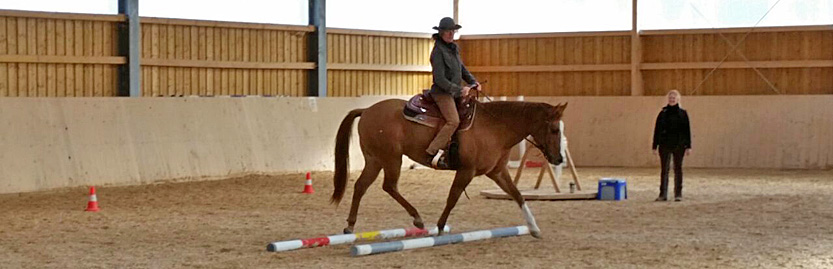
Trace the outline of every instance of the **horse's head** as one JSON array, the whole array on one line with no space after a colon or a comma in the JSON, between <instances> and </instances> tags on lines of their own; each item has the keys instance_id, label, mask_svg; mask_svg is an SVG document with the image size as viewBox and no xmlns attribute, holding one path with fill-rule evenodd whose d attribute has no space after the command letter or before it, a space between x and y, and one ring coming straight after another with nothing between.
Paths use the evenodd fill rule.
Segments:
<instances>
[{"instance_id":1,"label":"horse's head","mask_svg":"<svg viewBox=\"0 0 833 269\"><path fill-rule=\"evenodd\" d=\"M535 146L539 148L547 159L550 164L559 165L563 162L563 157L561 153L561 141L562 135L560 127L560 121L567 104L566 103L555 106L548 106L548 110L545 116L534 129L535 130L531 134L535 141Z\"/></svg>"}]
</instances>

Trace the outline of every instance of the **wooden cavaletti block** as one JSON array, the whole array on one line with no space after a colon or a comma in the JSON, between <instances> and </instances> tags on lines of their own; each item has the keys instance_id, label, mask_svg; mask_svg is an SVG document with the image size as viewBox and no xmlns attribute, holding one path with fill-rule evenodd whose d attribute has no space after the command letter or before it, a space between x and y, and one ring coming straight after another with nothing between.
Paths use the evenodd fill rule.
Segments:
<instances>
[{"instance_id":1,"label":"wooden cavaletti block","mask_svg":"<svg viewBox=\"0 0 833 269\"><path fill-rule=\"evenodd\" d=\"M538 178L533 189L519 189L524 199L531 200L564 200L587 199L595 199L598 193L591 191L583 191L569 150L566 137L562 136L561 146L563 153L565 163L557 167L558 171L553 171L552 165L548 163L542 152L530 143L526 143L527 145L525 152L520 161L521 165L536 161L541 165L534 166L524 165L518 167L513 183L518 186L523 171L530 168L539 168ZM561 190L559 181L561 167L565 164L570 166L574 187L564 191ZM500 189L480 191L482 195L488 198L503 199L511 199L511 197ZM539 189L545 173L547 174L554 189ZM560 125L563 134L564 126L563 121Z\"/></svg>"}]
</instances>

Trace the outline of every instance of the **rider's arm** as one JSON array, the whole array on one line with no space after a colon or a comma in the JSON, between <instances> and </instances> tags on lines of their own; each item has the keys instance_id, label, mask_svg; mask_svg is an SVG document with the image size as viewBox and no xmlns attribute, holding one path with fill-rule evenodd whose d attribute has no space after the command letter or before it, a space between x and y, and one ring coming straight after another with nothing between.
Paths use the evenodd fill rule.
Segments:
<instances>
[{"instance_id":1,"label":"rider's arm","mask_svg":"<svg viewBox=\"0 0 833 269\"><path fill-rule=\"evenodd\" d=\"M461 60L462 72L462 78L470 85L478 84L476 79L467 69L465 65L464 65Z\"/></svg>"}]
</instances>

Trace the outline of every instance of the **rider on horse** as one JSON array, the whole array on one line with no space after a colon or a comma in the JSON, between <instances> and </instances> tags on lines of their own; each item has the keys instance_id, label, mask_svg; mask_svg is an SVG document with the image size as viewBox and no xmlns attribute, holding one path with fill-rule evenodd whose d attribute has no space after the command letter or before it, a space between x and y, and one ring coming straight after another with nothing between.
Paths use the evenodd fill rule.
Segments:
<instances>
[{"instance_id":1,"label":"rider on horse","mask_svg":"<svg viewBox=\"0 0 833 269\"><path fill-rule=\"evenodd\" d=\"M446 17L440 20L439 25L432 28L439 31L431 37L436 41L430 56L430 60L432 68L433 82L429 93L438 106L445 120L445 124L440 129L426 150L429 162L435 168L443 168L448 166L444 153L453 135L456 131L460 123L456 103L462 97L467 96L472 88L480 91L480 85L472 74L467 70L460 57L459 48L454 41L454 33L462 27L455 23L452 18ZM463 80L473 87L460 86Z\"/></svg>"}]
</instances>

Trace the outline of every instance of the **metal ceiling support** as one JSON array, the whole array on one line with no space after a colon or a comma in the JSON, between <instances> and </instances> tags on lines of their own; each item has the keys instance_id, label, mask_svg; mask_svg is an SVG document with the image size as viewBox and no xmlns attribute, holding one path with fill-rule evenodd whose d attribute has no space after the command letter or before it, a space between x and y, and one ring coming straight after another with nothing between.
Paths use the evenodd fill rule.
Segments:
<instances>
[{"instance_id":1,"label":"metal ceiling support","mask_svg":"<svg viewBox=\"0 0 833 269\"><path fill-rule=\"evenodd\" d=\"M638 2L637 0L632 0L632 18L631 41L631 96L640 96L644 95L643 80L641 69L642 55L641 38L638 29L638 16L637 12Z\"/></svg>"},{"instance_id":2,"label":"metal ceiling support","mask_svg":"<svg viewBox=\"0 0 833 269\"><path fill-rule=\"evenodd\" d=\"M781 94L781 92L761 71L753 65L752 65L750 60L739 50L735 50L738 56L746 62L749 67L753 69L760 78L769 86L771 90L778 94ZM735 44L722 33L720 31L716 31L721 38L731 47L734 48L738 46L738 44ZM697 9L694 5L690 3L692 7L698 14L702 18L706 21L711 25L712 25L712 29L718 29Z\"/></svg>"},{"instance_id":3,"label":"metal ceiling support","mask_svg":"<svg viewBox=\"0 0 833 269\"><path fill-rule=\"evenodd\" d=\"M309 0L309 25L315 26L315 31L308 37L308 47L309 59L316 64L314 69L310 71L308 87L308 96L327 97L327 47L326 24L326 18L325 9L326 0Z\"/></svg>"},{"instance_id":4,"label":"metal ceiling support","mask_svg":"<svg viewBox=\"0 0 833 269\"><path fill-rule=\"evenodd\" d=\"M126 21L118 24L118 48L119 56L126 56L126 63L118 68L118 83L117 92L119 96L141 97L141 91L140 79L141 73L140 65L141 33L138 5L138 0L118 0L118 13L126 15Z\"/></svg>"},{"instance_id":5,"label":"metal ceiling support","mask_svg":"<svg viewBox=\"0 0 833 269\"><path fill-rule=\"evenodd\" d=\"M689 94L691 95L696 94L699 89L708 79L737 49L755 29L758 25L771 11L781 0L777 0L757 22L744 34L738 42L733 45L723 58L705 77ZM780 92L773 85L769 84L773 89L775 91L780 94ZM765 81L769 82L765 77L764 78ZM763 75L762 73L758 75Z\"/></svg>"}]
</instances>

